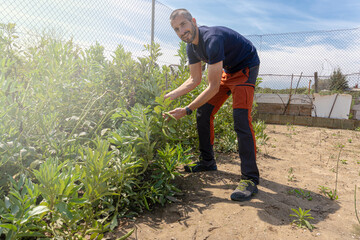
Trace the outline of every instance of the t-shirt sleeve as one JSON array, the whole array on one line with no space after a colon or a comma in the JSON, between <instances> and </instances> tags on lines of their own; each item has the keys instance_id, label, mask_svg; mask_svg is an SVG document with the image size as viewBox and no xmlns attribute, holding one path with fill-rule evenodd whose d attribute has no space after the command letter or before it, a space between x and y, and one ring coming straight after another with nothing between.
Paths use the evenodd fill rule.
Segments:
<instances>
[{"instance_id":1,"label":"t-shirt sleeve","mask_svg":"<svg viewBox=\"0 0 360 240\"><path fill-rule=\"evenodd\" d=\"M225 59L224 46L224 41L222 37L217 35L215 35L210 38L209 38L207 43L206 44L206 51L208 56L209 62L209 64L213 64L224 60Z\"/></svg>"},{"instance_id":2,"label":"t-shirt sleeve","mask_svg":"<svg viewBox=\"0 0 360 240\"><path fill-rule=\"evenodd\" d=\"M194 64L200 62L200 59L198 59L191 48L189 44L187 44L187 49L186 47L187 55L189 60L189 64Z\"/></svg>"}]
</instances>

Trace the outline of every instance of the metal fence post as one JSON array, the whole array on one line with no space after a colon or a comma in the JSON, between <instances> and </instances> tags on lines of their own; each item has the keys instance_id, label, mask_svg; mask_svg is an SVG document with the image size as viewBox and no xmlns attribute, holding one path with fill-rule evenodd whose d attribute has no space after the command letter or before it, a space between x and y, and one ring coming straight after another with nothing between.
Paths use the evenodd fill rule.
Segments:
<instances>
[{"instance_id":1,"label":"metal fence post","mask_svg":"<svg viewBox=\"0 0 360 240\"><path fill-rule=\"evenodd\" d=\"M154 34L155 18L155 0L152 0L152 15L151 30L151 46L154 42Z\"/></svg>"},{"instance_id":2,"label":"metal fence post","mask_svg":"<svg viewBox=\"0 0 360 240\"><path fill-rule=\"evenodd\" d=\"M315 93L318 93L318 72L315 72L314 75L314 79Z\"/></svg>"}]
</instances>

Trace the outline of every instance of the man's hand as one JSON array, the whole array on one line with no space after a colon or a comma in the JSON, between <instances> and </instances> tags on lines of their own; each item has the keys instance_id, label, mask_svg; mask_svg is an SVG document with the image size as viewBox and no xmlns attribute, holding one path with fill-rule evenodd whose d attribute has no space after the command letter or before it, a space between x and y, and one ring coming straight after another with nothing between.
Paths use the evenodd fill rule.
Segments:
<instances>
[{"instance_id":1,"label":"man's hand","mask_svg":"<svg viewBox=\"0 0 360 240\"><path fill-rule=\"evenodd\" d=\"M186 116L186 109L184 108L177 108L173 110L172 110L169 112L168 113L177 120L178 120L183 117ZM169 116L163 115L164 118L168 118L165 120L170 120L171 118Z\"/></svg>"}]
</instances>

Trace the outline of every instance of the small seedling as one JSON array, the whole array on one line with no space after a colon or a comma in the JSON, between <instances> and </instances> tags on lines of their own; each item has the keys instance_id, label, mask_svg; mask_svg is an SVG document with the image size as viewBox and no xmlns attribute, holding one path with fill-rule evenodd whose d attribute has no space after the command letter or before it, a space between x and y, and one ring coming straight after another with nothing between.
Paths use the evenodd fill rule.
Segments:
<instances>
[{"instance_id":1,"label":"small seedling","mask_svg":"<svg viewBox=\"0 0 360 240\"><path fill-rule=\"evenodd\" d=\"M335 157L335 155L331 154L330 154L326 164L328 164L330 160L330 159L334 159Z\"/></svg>"},{"instance_id":2,"label":"small seedling","mask_svg":"<svg viewBox=\"0 0 360 240\"><path fill-rule=\"evenodd\" d=\"M337 200L338 198L337 192L335 188L335 190L329 190L329 188L324 186L319 185L319 189L321 193L322 193L326 196L327 196L332 200Z\"/></svg>"},{"instance_id":3,"label":"small seedling","mask_svg":"<svg viewBox=\"0 0 360 240\"><path fill-rule=\"evenodd\" d=\"M347 160L340 160L342 164L347 164Z\"/></svg>"},{"instance_id":4,"label":"small seedling","mask_svg":"<svg viewBox=\"0 0 360 240\"><path fill-rule=\"evenodd\" d=\"M286 124L288 132L289 131L291 131L295 132L295 126L289 123Z\"/></svg>"},{"instance_id":5,"label":"small seedling","mask_svg":"<svg viewBox=\"0 0 360 240\"><path fill-rule=\"evenodd\" d=\"M294 171L292 167L290 167L288 171L288 181L290 181L290 182L294 181L295 176L294 175L293 173Z\"/></svg>"},{"instance_id":6,"label":"small seedling","mask_svg":"<svg viewBox=\"0 0 360 240\"><path fill-rule=\"evenodd\" d=\"M296 135L297 133L296 132L296 128L292 125L288 123L287 124L287 130L291 133L285 134L289 137L292 138L292 135Z\"/></svg>"},{"instance_id":7,"label":"small seedling","mask_svg":"<svg viewBox=\"0 0 360 240\"><path fill-rule=\"evenodd\" d=\"M352 139L348 139L348 142L351 143L352 143Z\"/></svg>"},{"instance_id":8,"label":"small seedling","mask_svg":"<svg viewBox=\"0 0 360 240\"><path fill-rule=\"evenodd\" d=\"M309 212L310 212L311 209L307 210L303 210L300 206L298 210L292 208L291 210L296 214L292 214L288 215L297 218L293 220L292 223L293 224L295 223L298 227L303 228L309 228L307 229L312 230L316 227L307 220L310 219L314 219Z\"/></svg>"},{"instance_id":9,"label":"small seedling","mask_svg":"<svg viewBox=\"0 0 360 240\"><path fill-rule=\"evenodd\" d=\"M301 189L292 189L287 192L291 195L294 195L299 198L306 199L311 202L312 198L310 191L305 191Z\"/></svg>"},{"instance_id":10,"label":"small seedling","mask_svg":"<svg viewBox=\"0 0 360 240\"><path fill-rule=\"evenodd\" d=\"M325 192L329 189L327 187L320 185L319 184L319 189L321 193L325 194Z\"/></svg>"},{"instance_id":11,"label":"small seedling","mask_svg":"<svg viewBox=\"0 0 360 240\"><path fill-rule=\"evenodd\" d=\"M331 191L327 192L328 197L332 200L337 200L338 198L337 192L335 189L334 191L330 190Z\"/></svg>"}]
</instances>

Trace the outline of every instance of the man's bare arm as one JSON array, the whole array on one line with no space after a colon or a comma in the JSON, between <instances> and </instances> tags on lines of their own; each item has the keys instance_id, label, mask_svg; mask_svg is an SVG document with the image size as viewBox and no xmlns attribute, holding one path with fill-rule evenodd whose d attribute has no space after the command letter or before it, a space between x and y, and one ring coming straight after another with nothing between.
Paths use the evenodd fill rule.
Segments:
<instances>
[{"instance_id":1,"label":"man's bare arm","mask_svg":"<svg viewBox=\"0 0 360 240\"><path fill-rule=\"evenodd\" d=\"M187 106L192 110L194 110L202 106L218 93L221 81L222 74L223 68L223 63L221 60L220 62L213 64L209 65L208 70L208 80L209 84L207 88L191 103Z\"/></svg>"},{"instance_id":2,"label":"man's bare arm","mask_svg":"<svg viewBox=\"0 0 360 240\"><path fill-rule=\"evenodd\" d=\"M209 86L191 103L187 106L192 110L194 110L200 107L210 100L210 99L218 93L221 81L222 71L222 61L219 62L214 64L210 65L208 69L208 76ZM172 116L178 120L186 115L186 109L184 108L177 108L169 112Z\"/></svg>"},{"instance_id":3,"label":"man's bare arm","mask_svg":"<svg viewBox=\"0 0 360 240\"><path fill-rule=\"evenodd\" d=\"M189 65L190 72L190 76L184 83L174 90L168 93L164 96L166 98L175 99L186 94L191 91L198 86L201 82L202 75L201 62L200 62L193 64Z\"/></svg>"}]
</instances>

